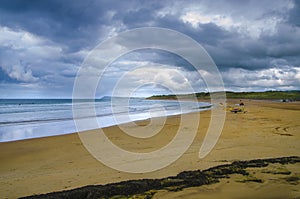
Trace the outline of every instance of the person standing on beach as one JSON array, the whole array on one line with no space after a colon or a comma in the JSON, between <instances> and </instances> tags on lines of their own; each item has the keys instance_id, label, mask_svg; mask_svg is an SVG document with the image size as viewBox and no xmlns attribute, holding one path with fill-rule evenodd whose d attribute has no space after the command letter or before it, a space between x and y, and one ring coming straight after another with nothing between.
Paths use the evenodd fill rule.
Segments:
<instances>
[{"instance_id":1,"label":"person standing on beach","mask_svg":"<svg viewBox=\"0 0 300 199\"><path fill-rule=\"evenodd\" d=\"M244 106L244 104L242 100L240 100L240 104L238 105L243 106Z\"/></svg>"}]
</instances>

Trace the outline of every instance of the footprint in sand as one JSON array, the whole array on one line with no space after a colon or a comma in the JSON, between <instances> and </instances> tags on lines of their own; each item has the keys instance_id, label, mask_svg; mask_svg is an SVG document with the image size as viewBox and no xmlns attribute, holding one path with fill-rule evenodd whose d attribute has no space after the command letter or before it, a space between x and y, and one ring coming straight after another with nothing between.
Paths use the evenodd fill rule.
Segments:
<instances>
[{"instance_id":1,"label":"footprint in sand","mask_svg":"<svg viewBox=\"0 0 300 199\"><path fill-rule=\"evenodd\" d=\"M294 136L292 134L288 133L288 131L289 127L282 127L284 128L280 127L276 127L275 130L277 131L273 134L276 134L284 136Z\"/></svg>"}]
</instances>

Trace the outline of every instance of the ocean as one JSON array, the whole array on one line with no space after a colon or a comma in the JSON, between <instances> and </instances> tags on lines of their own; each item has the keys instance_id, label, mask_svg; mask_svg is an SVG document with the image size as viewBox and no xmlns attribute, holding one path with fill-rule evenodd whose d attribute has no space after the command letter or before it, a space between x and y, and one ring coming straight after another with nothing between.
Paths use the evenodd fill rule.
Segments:
<instances>
[{"instance_id":1,"label":"ocean","mask_svg":"<svg viewBox=\"0 0 300 199\"><path fill-rule=\"evenodd\" d=\"M147 100L143 98L115 98L105 97L101 99L95 99L92 104L90 100L77 100L72 102L72 99L0 99L0 142L5 142L19 140L42 137L52 136L72 133L77 131L73 117L73 108L80 111L84 118L94 117L96 116L98 122L97 127L106 127L124 123L157 117L167 116L199 111L208 109L210 104L202 102L188 102L190 101L179 102L175 100ZM93 115L91 109L95 110Z\"/></svg>"}]
</instances>

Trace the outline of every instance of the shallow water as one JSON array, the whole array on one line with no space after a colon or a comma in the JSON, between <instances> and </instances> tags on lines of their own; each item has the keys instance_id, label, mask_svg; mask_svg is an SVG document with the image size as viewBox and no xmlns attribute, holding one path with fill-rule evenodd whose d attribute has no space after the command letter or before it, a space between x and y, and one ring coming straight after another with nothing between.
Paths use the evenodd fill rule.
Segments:
<instances>
[{"instance_id":1,"label":"shallow water","mask_svg":"<svg viewBox=\"0 0 300 199\"><path fill-rule=\"evenodd\" d=\"M142 98L115 98L105 97L101 99L91 100L77 100L72 102L72 99L0 99L0 142L19 140L33 138L51 136L72 133L77 131L73 116L74 111L77 113L76 118L89 121L88 120L96 117L98 123L81 130L88 130L96 128L106 127L128 122L158 117L174 115L196 111L203 110L198 107L208 107L209 103L197 102L187 102L189 101L180 102L173 100L146 100Z\"/></svg>"}]
</instances>

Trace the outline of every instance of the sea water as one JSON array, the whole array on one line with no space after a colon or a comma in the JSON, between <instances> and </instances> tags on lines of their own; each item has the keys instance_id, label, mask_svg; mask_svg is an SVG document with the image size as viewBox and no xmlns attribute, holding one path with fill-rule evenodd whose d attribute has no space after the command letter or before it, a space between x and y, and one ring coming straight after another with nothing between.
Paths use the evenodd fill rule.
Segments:
<instances>
[{"instance_id":1,"label":"sea water","mask_svg":"<svg viewBox=\"0 0 300 199\"><path fill-rule=\"evenodd\" d=\"M157 117L168 116L204 110L211 105L203 102L195 102L187 101L181 102L174 100L148 100L141 98L115 98L105 97L101 99L89 100L78 100L72 101L72 99L0 99L0 142L12 141L33 138L51 136L72 133L78 131L75 124L73 116L73 109L79 110L83 118L97 118L97 126L79 130L86 130L111 126L124 123Z\"/></svg>"}]
</instances>

